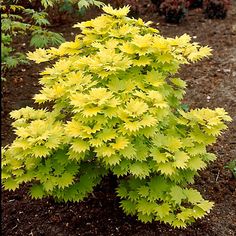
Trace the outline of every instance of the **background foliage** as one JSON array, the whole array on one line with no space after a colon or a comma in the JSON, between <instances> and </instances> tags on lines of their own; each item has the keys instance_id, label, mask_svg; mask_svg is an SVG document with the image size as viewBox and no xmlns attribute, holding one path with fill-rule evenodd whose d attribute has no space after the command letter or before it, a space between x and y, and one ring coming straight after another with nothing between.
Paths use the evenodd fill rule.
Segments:
<instances>
[{"instance_id":1,"label":"background foliage","mask_svg":"<svg viewBox=\"0 0 236 236\"><path fill-rule=\"evenodd\" d=\"M29 45L34 48L42 48L52 46L57 46L65 41L62 34L54 32L47 29L50 24L48 17L47 8L59 5L61 10L68 11L73 11L76 4L80 11L80 12L84 12L87 8L93 5L100 7L103 3L99 1L89 0L90 1L78 0L67 0L63 1L59 0L43 0L36 2L29 0L24 2L17 0L1 0L1 23L2 27L1 38L2 38L1 45L1 64L3 72L14 67L15 67L19 64L29 63L24 53L18 51L12 46L14 41L21 35L25 37L30 34L30 40Z\"/></svg>"}]
</instances>

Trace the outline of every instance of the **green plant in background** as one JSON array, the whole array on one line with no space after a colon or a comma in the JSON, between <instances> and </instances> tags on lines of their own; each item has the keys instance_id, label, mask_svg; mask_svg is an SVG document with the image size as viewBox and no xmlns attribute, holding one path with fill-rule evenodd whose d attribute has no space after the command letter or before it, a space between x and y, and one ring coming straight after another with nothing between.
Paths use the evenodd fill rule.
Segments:
<instances>
[{"instance_id":1,"label":"green plant in background","mask_svg":"<svg viewBox=\"0 0 236 236\"><path fill-rule=\"evenodd\" d=\"M46 8L48 7L52 7L56 4L57 4L61 5L70 3L71 4L77 4L79 8L88 8L92 6L96 6L99 7L104 6L104 3L102 1L94 0L41 0L42 5Z\"/></svg>"},{"instance_id":2,"label":"green plant in background","mask_svg":"<svg viewBox=\"0 0 236 236\"><path fill-rule=\"evenodd\" d=\"M103 2L95 0L79 0L78 3L79 10L80 9L84 8L86 9L90 7L90 6L94 6L101 7L105 5Z\"/></svg>"},{"instance_id":3,"label":"green plant in background","mask_svg":"<svg viewBox=\"0 0 236 236\"><path fill-rule=\"evenodd\" d=\"M81 31L74 41L61 44L59 48L39 49L27 56L37 63L54 60L54 65L45 69L40 80L43 89L34 98L38 104L49 102L54 104L51 109L35 109L28 107L11 112L11 117L16 120L12 123L17 137L12 144L3 148L2 167L2 181L5 189L14 190L23 183L32 182L30 193L33 198L52 196L58 201L82 201L110 170L120 179L117 194L121 200L121 206L126 214L135 215L143 222L160 221L175 227L184 227L207 214L213 206L212 202L205 200L197 190L189 186L194 180L194 176L216 158L215 154L207 152L206 146L215 142L218 135L227 127L223 122L232 120L222 108L189 110L180 103L185 93L186 84L177 74L182 64L189 64L211 54L211 48L190 42L191 38L186 34L173 38L163 38L157 29L149 27L150 22L145 23L140 19L132 19L128 17L129 7L114 9L107 5L103 9L105 13L95 19L77 24Z\"/></svg>"},{"instance_id":4,"label":"green plant in background","mask_svg":"<svg viewBox=\"0 0 236 236\"><path fill-rule=\"evenodd\" d=\"M12 46L13 40L21 35L25 36L30 33L31 35L30 45L36 48L56 45L60 45L65 40L61 34L49 31L45 28L50 24L47 18L47 12L39 12L32 9L27 9L20 5L12 5L13 1L1 1L1 7L2 15L1 13L2 35L1 33L2 39L1 46L2 50L1 55L1 63L3 71L15 67L19 64L27 63L28 62L25 55L21 52L16 51ZM29 20L27 22L24 18L28 16ZM17 4L18 0L13 2Z\"/></svg>"},{"instance_id":5,"label":"green plant in background","mask_svg":"<svg viewBox=\"0 0 236 236\"><path fill-rule=\"evenodd\" d=\"M236 159L231 161L225 166L225 167L231 171L235 178L236 178Z\"/></svg>"},{"instance_id":6,"label":"green plant in background","mask_svg":"<svg viewBox=\"0 0 236 236\"><path fill-rule=\"evenodd\" d=\"M16 67L19 62L24 63L27 61L25 56L23 53L19 52L14 52L14 50L11 45L12 45L13 38L17 33L20 34L24 33L29 25L25 23L21 23L19 20L23 19L22 18L21 16L14 14L8 14L7 12L12 11L21 10L23 9L23 7L14 5L10 5L8 10L6 6L6 5L3 4L3 1L1 1L1 10L6 12L6 13L1 14L1 25L2 29L1 36L1 67L3 71L7 68L9 68Z\"/></svg>"},{"instance_id":7,"label":"green plant in background","mask_svg":"<svg viewBox=\"0 0 236 236\"><path fill-rule=\"evenodd\" d=\"M54 5L59 5L61 11L67 11L72 13L73 12L77 10L79 14L84 14L86 10L92 6L100 7L104 6L104 3L102 1L94 0L41 0L42 5L46 8L56 6Z\"/></svg>"},{"instance_id":8,"label":"green plant in background","mask_svg":"<svg viewBox=\"0 0 236 236\"><path fill-rule=\"evenodd\" d=\"M61 44L64 40L62 34L56 33L48 30L47 28L50 24L48 20L47 21L48 14L45 10L49 7L52 7L56 5L60 5L60 10L73 11L75 3L76 4L80 12L84 13L86 9L93 5L99 7L103 5L103 3L99 1L93 0L62 0L41 0L41 5L45 8L44 11L39 11L32 9L26 8L21 5L17 5L19 0L1 0L1 19L2 29L1 38L2 36L1 46L2 50L1 55L1 63L3 71L15 67L19 64L23 64L28 62L25 55L21 52L17 52L12 46L13 40L20 35L26 35L30 33L31 37L30 42L30 46L37 48L52 46L57 46ZM25 21L25 17L29 17L29 21Z\"/></svg>"}]
</instances>

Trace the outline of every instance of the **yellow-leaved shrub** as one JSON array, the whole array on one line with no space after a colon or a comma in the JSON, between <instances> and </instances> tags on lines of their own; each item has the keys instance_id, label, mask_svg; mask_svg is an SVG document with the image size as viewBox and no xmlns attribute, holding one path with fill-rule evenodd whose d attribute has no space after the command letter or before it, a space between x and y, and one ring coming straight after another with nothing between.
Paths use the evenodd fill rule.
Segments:
<instances>
[{"instance_id":1,"label":"yellow-leaved shrub","mask_svg":"<svg viewBox=\"0 0 236 236\"><path fill-rule=\"evenodd\" d=\"M212 208L213 203L204 199L198 191L187 186L193 182L196 174L207 166L208 162L215 160L215 155L206 151L206 146L215 142L217 137L226 126L223 122L232 120L222 108L211 110L207 108L185 111L182 107L181 101L185 93L186 83L176 75L181 65L197 61L206 56L210 56L211 49L189 41L192 39L187 34L173 38L163 38L157 29L149 27L150 22L128 18L129 7L114 9L106 5L103 9L105 13L95 19L77 24L81 31L72 42L65 42L59 48L39 49L33 53L29 53L28 57L38 63L55 59L54 65L43 70L40 82L42 89L34 98L38 104L49 102L54 104L52 109L37 110L28 107L12 112L10 116L16 120L13 124L17 137L12 144L3 149L2 170L2 178L5 189L15 190L21 183L31 182L33 186L30 191L33 198L52 196L61 201L78 201L87 196L106 174L111 171L121 179L116 192L121 199L121 206L125 213L135 215L143 222L160 221L175 227L184 227L205 215Z\"/></svg>"}]
</instances>

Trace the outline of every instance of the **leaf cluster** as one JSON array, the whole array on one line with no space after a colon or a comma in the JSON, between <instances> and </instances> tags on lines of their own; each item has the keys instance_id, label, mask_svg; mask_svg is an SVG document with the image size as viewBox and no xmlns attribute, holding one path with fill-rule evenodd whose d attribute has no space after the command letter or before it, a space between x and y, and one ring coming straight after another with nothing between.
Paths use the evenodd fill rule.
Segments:
<instances>
[{"instance_id":1,"label":"leaf cluster","mask_svg":"<svg viewBox=\"0 0 236 236\"><path fill-rule=\"evenodd\" d=\"M76 11L80 14L84 14L88 8L92 7L93 6L100 7L104 6L104 3L102 1L96 0L57 0L41 0L41 4L46 8L58 6L60 11L64 11L69 12L71 13Z\"/></svg>"},{"instance_id":2,"label":"leaf cluster","mask_svg":"<svg viewBox=\"0 0 236 236\"><path fill-rule=\"evenodd\" d=\"M54 64L43 71L40 81L42 89L33 99L40 104L49 102L55 105L49 110L35 109L28 107L11 112L16 138L11 145L3 148L2 177L5 189L15 189L25 182L31 182L33 186L30 191L33 198L52 196L59 200L80 201L99 183L102 177L111 171L121 180L116 192L121 199L121 206L125 213L135 215L143 222L160 221L167 223L174 227L184 227L205 215L212 208L213 203L205 200L197 190L189 187L200 170L204 169L209 162L216 159L215 155L207 152L206 146L215 142L217 137L226 127L225 122L232 120L222 108L186 110L181 102L187 85L177 74L182 65L197 61L211 54L211 49L192 42L187 34L173 38L164 38L157 29L149 27L150 22L145 23L142 19L132 19L128 17L129 7L114 9L109 6L102 7L105 13L95 19L74 25L82 30L76 37L74 41L62 43L58 48L38 49L33 53L28 53L28 58L38 63L54 60Z\"/></svg>"}]
</instances>

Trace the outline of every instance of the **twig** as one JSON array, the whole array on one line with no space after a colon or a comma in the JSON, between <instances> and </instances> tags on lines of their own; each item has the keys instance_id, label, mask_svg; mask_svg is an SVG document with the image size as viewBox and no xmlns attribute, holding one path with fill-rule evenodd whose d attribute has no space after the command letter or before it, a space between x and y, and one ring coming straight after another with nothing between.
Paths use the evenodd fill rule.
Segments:
<instances>
[{"instance_id":1,"label":"twig","mask_svg":"<svg viewBox=\"0 0 236 236\"><path fill-rule=\"evenodd\" d=\"M221 170L219 170L216 177L215 181L217 182L219 177L220 171Z\"/></svg>"}]
</instances>

